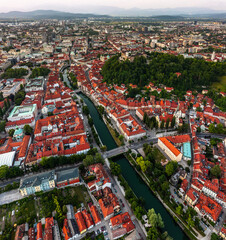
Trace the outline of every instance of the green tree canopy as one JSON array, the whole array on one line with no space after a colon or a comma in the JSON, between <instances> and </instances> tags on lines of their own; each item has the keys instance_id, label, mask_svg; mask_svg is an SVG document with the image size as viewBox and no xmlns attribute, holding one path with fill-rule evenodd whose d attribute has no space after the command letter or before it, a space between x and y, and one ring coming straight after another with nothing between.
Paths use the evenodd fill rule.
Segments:
<instances>
[{"instance_id":1,"label":"green tree canopy","mask_svg":"<svg viewBox=\"0 0 226 240\"><path fill-rule=\"evenodd\" d=\"M33 132L33 128L29 125L24 125L24 133L27 135L31 135Z\"/></svg>"},{"instance_id":2,"label":"green tree canopy","mask_svg":"<svg viewBox=\"0 0 226 240\"><path fill-rule=\"evenodd\" d=\"M221 174L221 169L219 165L216 165L210 169L211 176L213 177L220 178Z\"/></svg>"},{"instance_id":3,"label":"green tree canopy","mask_svg":"<svg viewBox=\"0 0 226 240\"><path fill-rule=\"evenodd\" d=\"M167 164L165 168L165 171L166 173L169 177L173 175L176 170L178 166L178 163L175 161L171 161L168 163Z\"/></svg>"}]
</instances>

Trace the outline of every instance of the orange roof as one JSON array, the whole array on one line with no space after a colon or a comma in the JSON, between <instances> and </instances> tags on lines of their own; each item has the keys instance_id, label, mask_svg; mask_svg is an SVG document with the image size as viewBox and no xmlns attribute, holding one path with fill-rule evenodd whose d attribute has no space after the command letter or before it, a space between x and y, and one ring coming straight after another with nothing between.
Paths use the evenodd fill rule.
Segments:
<instances>
[{"instance_id":1,"label":"orange roof","mask_svg":"<svg viewBox=\"0 0 226 240\"><path fill-rule=\"evenodd\" d=\"M211 218L215 221L217 221L222 211L222 206L218 203L209 197L208 197L203 194L201 194L199 200L199 204L202 210L204 210L206 213L207 214L211 216Z\"/></svg>"},{"instance_id":2,"label":"orange roof","mask_svg":"<svg viewBox=\"0 0 226 240\"><path fill-rule=\"evenodd\" d=\"M181 143L190 142L191 140L190 136L187 134L185 135L170 136L165 137L168 139L168 140L174 143Z\"/></svg>"},{"instance_id":3,"label":"orange roof","mask_svg":"<svg viewBox=\"0 0 226 240\"><path fill-rule=\"evenodd\" d=\"M83 216L81 212L77 212L75 215L75 218L79 229L80 233L84 231L86 228L87 230L87 227L84 220Z\"/></svg>"},{"instance_id":4,"label":"orange roof","mask_svg":"<svg viewBox=\"0 0 226 240\"><path fill-rule=\"evenodd\" d=\"M83 209L82 214L85 220L87 228L91 228L89 227L93 226L93 221L90 214L89 215L85 209L84 211Z\"/></svg>"},{"instance_id":5,"label":"orange roof","mask_svg":"<svg viewBox=\"0 0 226 240\"><path fill-rule=\"evenodd\" d=\"M95 205L92 205L90 208L91 213L95 224L99 224L97 223L101 222L101 218L100 218L99 214Z\"/></svg>"},{"instance_id":6,"label":"orange roof","mask_svg":"<svg viewBox=\"0 0 226 240\"><path fill-rule=\"evenodd\" d=\"M42 227L41 222L38 222L37 227L37 238L35 239L40 240L44 239L43 238L42 233Z\"/></svg>"},{"instance_id":7,"label":"orange roof","mask_svg":"<svg viewBox=\"0 0 226 240\"><path fill-rule=\"evenodd\" d=\"M51 217L45 219L45 231L44 240L49 240L53 239L53 233L52 228L54 224L53 217L49 218Z\"/></svg>"},{"instance_id":8,"label":"orange roof","mask_svg":"<svg viewBox=\"0 0 226 240\"><path fill-rule=\"evenodd\" d=\"M125 213L117 215L111 218L110 220L113 227L119 225L129 222L131 220L130 216L128 212L125 212Z\"/></svg>"},{"instance_id":9,"label":"orange roof","mask_svg":"<svg viewBox=\"0 0 226 240\"><path fill-rule=\"evenodd\" d=\"M98 199L100 200L98 201L102 211L104 218L105 218L113 213L114 213L114 209L112 204L110 204L107 206L106 207L102 199Z\"/></svg>"},{"instance_id":10,"label":"orange roof","mask_svg":"<svg viewBox=\"0 0 226 240\"><path fill-rule=\"evenodd\" d=\"M162 137L158 139L161 140L162 143L173 153L176 157L180 154L182 153L172 144L166 139L168 138Z\"/></svg>"},{"instance_id":11,"label":"orange roof","mask_svg":"<svg viewBox=\"0 0 226 240\"><path fill-rule=\"evenodd\" d=\"M19 153L18 158L25 157L26 155L26 151L27 151L30 139L30 136L29 135L25 135L23 138L22 144L21 144Z\"/></svg>"}]
</instances>

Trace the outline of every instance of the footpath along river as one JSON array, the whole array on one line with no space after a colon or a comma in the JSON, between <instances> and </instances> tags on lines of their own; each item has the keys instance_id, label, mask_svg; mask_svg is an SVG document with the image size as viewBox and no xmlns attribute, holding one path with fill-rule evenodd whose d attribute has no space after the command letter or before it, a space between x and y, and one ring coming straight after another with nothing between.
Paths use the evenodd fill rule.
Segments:
<instances>
[{"instance_id":1,"label":"footpath along river","mask_svg":"<svg viewBox=\"0 0 226 240\"><path fill-rule=\"evenodd\" d=\"M121 166L122 174L125 179L133 190L137 197L142 197L145 201L145 208L147 209L154 208L157 213L160 213L165 224L165 229L174 240L187 240L188 238L186 235L174 220L173 218L158 199L152 192L146 184L136 172L125 157L121 155L115 158L115 159L120 166ZM77 94L83 99L87 106L94 123L96 129L103 144L106 145L108 150L116 148L117 146L106 125L101 117L92 101L82 93Z\"/></svg>"}]
</instances>

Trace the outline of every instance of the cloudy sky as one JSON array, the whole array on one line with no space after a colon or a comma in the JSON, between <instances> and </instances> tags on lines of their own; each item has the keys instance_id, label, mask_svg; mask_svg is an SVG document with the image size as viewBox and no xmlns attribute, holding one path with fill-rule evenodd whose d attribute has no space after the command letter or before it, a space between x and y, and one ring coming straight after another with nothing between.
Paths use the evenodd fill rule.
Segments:
<instances>
[{"instance_id":1,"label":"cloudy sky","mask_svg":"<svg viewBox=\"0 0 226 240\"><path fill-rule=\"evenodd\" d=\"M187 7L199 7L210 8L216 10L226 10L226 0L62 0L4 0L0 0L0 12L15 11L13 10L27 11L41 9L48 9L65 11L76 12L80 10L84 12L87 6L87 12L90 12L90 7L95 6L111 6L125 8L132 8L136 7L144 9L150 8L154 9L159 8L164 8Z\"/></svg>"}]
</instances>

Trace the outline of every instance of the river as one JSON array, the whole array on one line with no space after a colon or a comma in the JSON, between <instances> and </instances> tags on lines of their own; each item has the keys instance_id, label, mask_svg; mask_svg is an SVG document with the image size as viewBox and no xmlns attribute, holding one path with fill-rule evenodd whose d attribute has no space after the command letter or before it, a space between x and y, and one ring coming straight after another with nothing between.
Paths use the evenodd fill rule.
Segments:
<instances>
[{"instance_id":1,"label":"river","mask_svg":"<svg viewBox=\"0 0 226 240\"><path fill-rule=\"evenodd\" d=\"M174 240L187 240L188 238L171 216L162 204L145 183L129 163L127 159L122 155L118 156L115 159L120 166L121 166L122 174L125 179L133 190L137 197L142 197L145 201L145 206L146 210L153 208L155 209L156 213L160 213L165 225L165 229ZM80 92L79 95L84 101L89 109L90 114L92 118L97 131L103 144L106 145L108 150L116 148L117 146L107 127L102 119L95 106L90 99Z\"/></svg>"}]
</instances>

